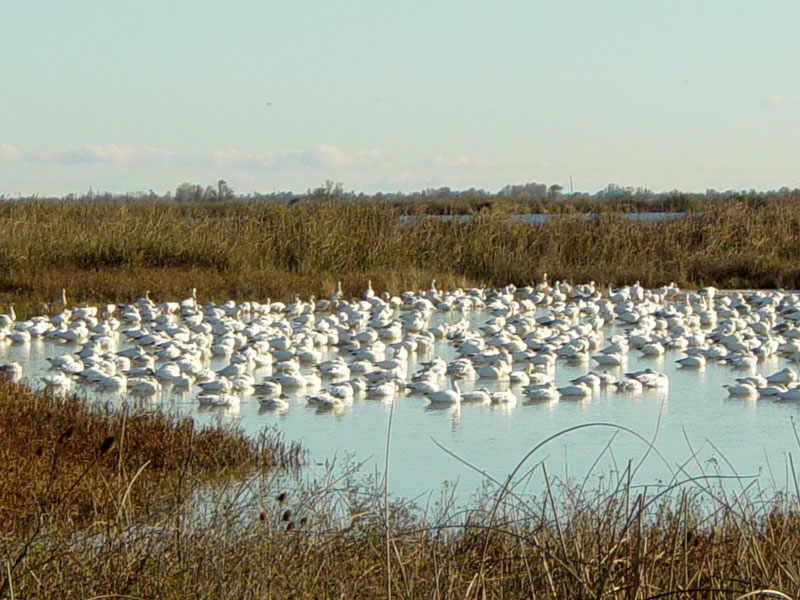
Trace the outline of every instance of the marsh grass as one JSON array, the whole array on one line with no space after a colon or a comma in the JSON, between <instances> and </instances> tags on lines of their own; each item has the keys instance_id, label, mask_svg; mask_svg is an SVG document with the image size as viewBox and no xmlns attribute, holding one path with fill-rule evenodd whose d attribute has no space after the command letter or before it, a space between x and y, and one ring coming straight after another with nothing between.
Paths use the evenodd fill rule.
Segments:
<instances>
[{"instance_id":1,"label":"marsh grass","mask_svg":"<svg viewBox=\"0 0 800 600\"><path fill-rule=\"evenodd\" d=\"M296 465L302 454L272 438L254 442L229 429L194 430L186 420L89 406L75 398L60 399L0 381L0 449L1 566L0 598L383 598L440 598L688 598L733 599L758 590L779 590L789 598L800 596L800 507L796 488L767 492L745 479L728 482L711 472L648 487L637 483L633 464L588 490L579 481L551 478L543 463L533 466L536 495L525 493L514 477L504 485L490 480L465 506L452 486L416 504L386 495L382 476L363 477L357 465L337 465L334 459L317 477L288 483L270 465Z\"/></svg>"},{"instance_id":2,"label":"marsh grass","mask_svg":"<svg viewBox=\"0 0 800 600\"><path fill-rule=\"evenodd\" d=\"M652 287L674 281L682 286L712 285L730 288L800 288L800 267L796 261L800 244L800 199L792 197L743 201L709 202L687 218L657 223L634 222L607 208L589 221L576 209L538 226L508 220L508 208L497 202L465 223L443 222L431 216L409 224L400 223L400 213L414 212L413 206L374 201L345 200L333 202L305 200L291 204L271 202L181 203L153 200L133 202L5 201L0 206L0 300L30 303L31 313L56 298L65 287L71 301L119 302L143 295L148 288L158 300L184 297L195 286L202 300L288 298L293 294L327 296L341 279L346 296L359 296L369 278L378 290L394 293L426 286L433 277L442 286L528 284L548 273L551 278L616 285L638 281ZM427 205L419 209L426 215L432 209Z\"/></svg>"},{"instance_id":3,"label":"marsh grass","mask_svg":"<svg viewBox=\"0 0 800 600\"><path fill-rule=\"evenodd\" d=\"M189 418L129 407L114 408L107 404L92 404L76 395L64 397L33 391L0 377L0 518L6 530L23 534L41 525L43 517L52 522L66 521L77 526L120 517L120 510L131 516L147 515L149 511L169 506L174 486L187 479L204 481L246 474L255 469L300 467L304 452L295 444L284 444L277 433L265 433L254 440L230 424L201 428Z\"/></svg>"},{"instance_id":4,"label":"marsh grass","mask_svg":"<svg viewBox=\"0 0 800 600\"><path fill-rule=\"evenodd\" d=\"M674 482L667 487L643 487L629 470L587 491L580 482L554 480L541 465L536 497L492 482L465 508L447 488L438 500L417 505L387 496L379 477L366 481L357 470L328 470L317 479L288 485L274 470L302 462L302 451L269 434L253 441L232 428L198 429L191 420L55 397L0 380L0 598L383 598L687 598L731 599L770 588L800 598L800 513L797 484L786 490L761 490L746 481L733 488L713 473ZM590 222L574 213L538 226L510 222L506 215L519 210L513 203L474 208L478 217L462 225L429 218L404 226L397 217L409 208L378 202L245 202L210 204L15 201L0 203L0 299L18 302L18 314L38 312L67 288L70 301L128 301L149 289L157 299L179 298L197 286L201 300L245 299L330 293L341 278L347 295L358 296L369 278L377 289L394 292L422 287L435 277L440 286L527 284L543 276L615 284L638 280L649 287L673 280L683 286L711 284L721 287L800 287L800 201L794 198L753 203L735 201L702 205L702 214L657 224L635 223L610 210ZM793 463L788 480L797 482Z\"/></svg>"}]
</instances>

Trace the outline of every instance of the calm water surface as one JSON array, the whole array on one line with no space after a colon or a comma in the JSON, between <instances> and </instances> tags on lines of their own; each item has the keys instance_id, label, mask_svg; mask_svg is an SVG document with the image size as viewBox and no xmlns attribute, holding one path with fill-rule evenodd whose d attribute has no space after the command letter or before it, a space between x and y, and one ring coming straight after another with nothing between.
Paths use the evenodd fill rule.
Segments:
<instances>
[{"instance_id":1,"label":"calm water surface","mask_svg":"<svg viewBox=\"0 0 800 600\"><path fill-rule=\"evenodd\" d=\"M509 214L509 220L520 223L537 224L543 224L553 219L564 218L580 218L588 221L596 219L599 215L591 213L561 214L557 213L549 214L529 213ZM630 212L621 214L627 219L635 222L656 223L681 219L686 217L686 213L682 212ZM472 215L426 215L422 216L414 215L400 215L400 222L406 224L414 223L426 218L434 218L440 221L447 222L457 221L462 224L476 217Z\"/></svg>"},{"instance_id":2,"label":"calm water surface","mask_svg":"<svg viewBox=\"0 0 800 600\"><path fill-rule=\"evenodd\" d=\"M320 413L306 404L302 394L290 397L290 408L284 413L263 409L256 398L244 398L238 411L199 409L194 393L173 393L168 387L155 399L137 399L114 396L100 397L92 389L77 385L75 390L94 398L143 403L148 407L190 414L203 424L220 419L239 423L247 432L255 434L266 427L277 427L287 439L300 441L310 450L312 468L333 458L365 460L364 473L383 472L389 422L392 415L389 484L394 495L419 498L440 490L444 481L457 482L457 489L466 496L477 490L483 477L436 446L435 442L498 480L503 480L528 451L551 435L577 425L601 422L626 427L651 440L667 462L652 452L642 464L635 482L651 485L667 480L682 467L690 474L757 475L761 486L785 488L789 453L797 465L800 448L792 424L800 419L800 401L730 399L722 386L747 373L711 362L702 371L680 369L674 362L683 354L669 351L659 359L644 359L632 348L627 366L610 370L622 378L627 371L650 367L669 374L669 390L650 390L637 397L603 390L588 400L562 399L556 404L525 404L521 390L516 389L519 402L514 407L465 405L459 408L431 409L423 395L399 396L393 404L362 397L339 413ZM647 444L631 434L608 426L595 426L568 433L546 444L529 459L521 473L544 459L549 475L587 477L590 485L609 472L622 469L632 460L636 465L646 454ZM26 345L0 344L0 364L16 360L25 365L26 379L37 388L40 376L48 374L46 358L77 350L77 346L35 339ZM593 361L573 366L558 360L556 370L557 386L596 367ZM767 375L787 365L784 358L761 363L756 370ZM455 350L445 341L436 343L435 354L451 360ZM487 380L462 384L462 389L498 387ZM459 320L460 313L439 313L431 320ZM489 315L477 311L468 317L475 325L484 322ZM421 360L431 359L432 355L412 357L409 376ZM541 485L540 469L531 479L529 490ZM606 339L620 328L605 327ZM211 367L218 369L228 361L214 360ZM271 374L269 369L256 371L256 376Z\"/></svg>"}]
</instances>

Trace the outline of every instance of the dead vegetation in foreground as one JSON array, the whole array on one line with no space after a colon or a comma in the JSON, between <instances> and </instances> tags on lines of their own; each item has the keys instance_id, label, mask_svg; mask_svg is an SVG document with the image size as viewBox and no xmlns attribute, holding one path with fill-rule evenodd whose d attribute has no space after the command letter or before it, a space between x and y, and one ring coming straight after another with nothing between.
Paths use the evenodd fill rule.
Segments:
<instances>
[{"instance_id":1,"label":"dead vegetation in foreground","mask_svg":"<svg viewBox=\"0 0 800 600\"><path fill-rule=\"evenodd\" d=\"M674 482L668 490L635 486L629 470L601 489L585 493L578 483L551 480L542 466L539 496L517 495L515 486L487 485L485 493L463 508L450 493L419 507L386 496L381 481L362 479L355 468L332 469L312 481L296 480L291 484L270 466L297 465L302 452L267 436L253 443L234 429L197 430L190 422L157 414L90 406L75 398L61 399L3 381L0 385L0 567L0 597L7 598L520 598L733 599L758 590L778 590L785 596L761 594L750 598L800 597L800 507L796 488L769 497L746 483L718 486L710 475Z\"/></svg>"}]
</instances>

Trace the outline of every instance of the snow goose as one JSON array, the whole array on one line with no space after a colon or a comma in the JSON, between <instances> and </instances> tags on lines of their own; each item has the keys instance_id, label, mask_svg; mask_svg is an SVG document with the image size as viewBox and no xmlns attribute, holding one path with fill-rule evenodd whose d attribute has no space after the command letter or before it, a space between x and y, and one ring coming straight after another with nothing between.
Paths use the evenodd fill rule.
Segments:
<instances>
[{"instance_id":1,"label":"snow goose","mask_svg":"<svg viewBox=\"0 0 800 600\"><path fill-rule=\"evenodd\" d=\"M437 404L444 405L448 404L452 405L461 403L461 393L457 381L452 380L452 388L428 393L424 394L431 404Z\"/></svg>"}]
</instances>

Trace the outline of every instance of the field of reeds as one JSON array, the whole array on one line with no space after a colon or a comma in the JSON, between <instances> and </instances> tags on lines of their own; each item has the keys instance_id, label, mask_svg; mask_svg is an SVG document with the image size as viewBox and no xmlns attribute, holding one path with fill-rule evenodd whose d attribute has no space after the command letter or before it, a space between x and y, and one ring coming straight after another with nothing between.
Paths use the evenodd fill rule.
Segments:
<instances>
[{"instance_id":1,"label":"field of reeds","mask_svg":"<svg viewBox=\"0 0 800 600\"><path fill-rule=\"evenodd\" d=\"M385 495L382 483L346 469L327 472L312 480L290 478L303 453L270 434L253 441L229 426L200 430L189 420L139 410L90 405L74 397L58 398L0 380L0 598L550 598L800 598L800 496L797 489L761 491L743 482L740 487L705 477L649 488L623 474L588 492L578 482L550 479L542 467L538 496L519 495L495 482L465 506L447 493L418 507ZM292 293L328 295L340 279L347 295L359 296L369 278L379 291L396 292L426 286L435 277L439 286L526 284L543 278L654 286L674 281L682 286L800 288L800 197L748 199L680 205L688 218L658 223L636 223L607 207L592 221L580 216L590 205L557 205L562 217L540 225L516 223L506 217L521 210L519 203L462 201L408 204L362 200L274 202L179 203L156 199L134 201L0 201L0 301L15 301L18 314L48 311L65 287L69 302L126 302L150 290L157 301L180 298L196 286L200 300L289 298ZM472 214L466 223L437 221L437 214ZM400 222L402 213L425 217L411 225Z\"/></svg>"},{"instance_id":2,"label":"field of reeds","mask_svg":"<svg viewBox=\"0 0 800 600\"><path fill-rule=\"evenodd\" d=\"M369 200L273 202L267 201L180 203L154 199L129 202L20 200L0 202L0 301L48 302L58 298L63 287L72 303L128 301L150 290L156 300L185 297L194 286L201 300L290 298L292 293L328 295L340 279L347 295L358 296L369 278L377 290L394 293L427 285L434 277L441 287L471 284L497 285L531 283L547 273L549 278L617 285L638 280L647 287L674 282L684 287L710 285L728 288L799 288L800 280L800 198L796 194L770 199L710 202L686 218L655 223L636 223L613 211L600 212L593 220L572 212L540 225L511 222L507 208L493 204L465 223L445 222L432 217L403 225L400 214L426 214L433 210L429 204L409 205Z\"/></svg>"},{"instance_id":3,"label":"field of reeds","mask_svg":"<svg viewBox=\"0 0 800 600\"><path fill-rule=\"evenodd\" d=\"M59 398L0 380L0 523L0 598L221 598L586 598L675 599L800 598L800 512L797 489L766 493L747 485L718 485L714 475L687 477L665 487L641 487L631 466L589 493L579 482L554 480L541 465L538 495L519 494L515 483L490 482L465 508L448 489L418 506L386 496L381 478L365 479L353 467L331 468L313 479L290 479L287 469L302 460L302 452L272 436L253 442L231 428L196 429L190 421L140 411L93 407L74 397Z\"/></svg>"}]
</instances>

